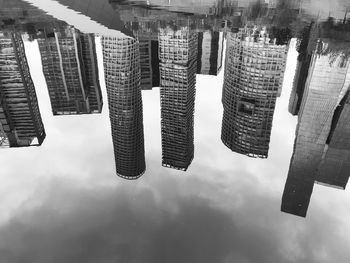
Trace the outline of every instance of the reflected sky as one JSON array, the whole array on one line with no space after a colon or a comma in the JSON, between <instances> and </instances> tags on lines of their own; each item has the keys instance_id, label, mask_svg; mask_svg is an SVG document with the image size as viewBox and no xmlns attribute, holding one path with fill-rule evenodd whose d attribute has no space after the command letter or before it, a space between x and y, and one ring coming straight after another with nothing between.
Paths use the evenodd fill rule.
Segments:
<instances>
[{"instance_id":1,"label":"reflected sky","mask_svg":"<svg viewBox=\"0 0 350 263\"><path fill-rule=\"evenodd\" d=\"M274 115L268 159L255 159L232 152L220 140L223 109L221 100L224 77L223 68L217 76L197 75L194 128L195 157L186 173L162 167L160 96L159 88L142 91L145 152L147 167L145 174L136 181L128 181L116 176L103 63L101 37L95 37L101 89L105 104L101 114L61 116L53 116L40 58L40 54L37 41L24 43L31 74L35 86L41 113L47 136L44 143L39 147L0 149L1 180L0 191L0 262L137 262L224 262L347 262L349 239L345 234L349 229L348 192L315 184L307 219L280 212L281 198L286 180L293 151L297 118L287 111L298 55L295 49L296 39L292 40L289 48L281 97L277 99Z\"/></svg>"}]
</instances>

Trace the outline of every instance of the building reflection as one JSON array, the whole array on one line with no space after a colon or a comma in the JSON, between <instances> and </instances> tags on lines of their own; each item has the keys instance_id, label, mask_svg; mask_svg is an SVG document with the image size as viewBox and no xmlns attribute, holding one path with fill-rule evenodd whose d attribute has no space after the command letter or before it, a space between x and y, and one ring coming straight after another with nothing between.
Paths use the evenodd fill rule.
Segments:
<instances>
[{"instance_id":1,"label":"building reflection","mask_svg":"<svg viewBox=\"0 0 350 263\"><path fill-rule=\"evenodd\" d=\"M159 36L159 49L160 65L161 85L160 89L161 103L161 122L162 144L162 165L168 167L186 171L192 161L194 154L194 112L197 60L197 50L198 38L197 33L190 30L188 26L175 30L169 27L160 29Z\"/></svg>"},{"instance_id":2,"label":"building reflection","mask_svg":"<svg viewBox=\"0 0 350 263\"><path fill-rule=\"evenodd\" d=\"M291 160L290 167L282 199L281 211L300 216L306 216L313 188L314 182L344 190L348 181L350 164L350 128L349 124L350 116L349 94L350 82L350 62L346 59L344 60L343 52L338 53L326 53L330 49L340 50L345 42L319 38L315 35L320 29L319 25L314 25L311 34L307 52L310 57L310 65L307 71L307 79L300 73L299 78L295 79L295 85L302 83L303 97L298 97L300 108L292 108L292 114L298 114L298 123L293 155ZM291 104L295 105L296 98L293 98L297 92L291 92Z\"/></svg>"},{"instance_id":3,"label":"building reflection","mask_svg":"<svg viewBox=\"0 0 350 263\"><path fill-rule=\"evenodd\" d=\"M140 63L141 71L141 90L150 90L154 87L159 87L160 83L159 57L158 50L159 48L158 33L150 29L148 23L141 23L135 22L132 24L138 28L134 32L135 37L139 42Z\"/></svg>"},{"instance_id":4,"label":"building reflection","mask_svg":"<svg viewBox=\"0 0 350 263\"><path fill-rule=\"evenodd\" d=\"M223 55L224 36L223 32L215 32L208 30L207 31L198 33L198 47L197 70L197 74L213 75L217 75L220 71L222 67Z\"/></svg>"},{"instance_id":5,"label":"building reflection","mask_svg":"<svg viewBox=\"0 0 350 263\"><path fill-rule=\"evenodd\" d=\"M117 176L127 179L138 179L145 171L146 167L145 162L144 139L142 103L140 81L141 74L140 65L140 55L139 44L137 40L130 38L120 38L103 36L102 41L103 57L105 78L110 116L113 143L116 169Z\"/></svg>"},{"instance_id":6,"label":"building reflection","mask_svg":"<svg viewBox=\"0 0 350 263\"><path fill-rule=\"evenodd\" d=\"M147 7L140 5L122 5L117 1L57 0L60 4L83 13L108 28L116 30L116 35L108 35L105 30L101 35L104 68L116 170L117 175L126 179L136 179L143 175L146 169L144 140L142 90L150 90L160 86L162 159L162 166L187 171L194 157L194 111L196 87L196 74L218 75L222 67L224 43L227 36L226 55L222 101L224 110L222 122L221 141L232 151L252 157L267 158L276 101L281 92L289 39L293 36L287 22L296 19L299 7L294 6L286 19L280 16L276 1L261 1L256 5L251 1L219 1L199 8L191 3L187 6L167 5L165 1L150 2ZM45 138L45 132L24 51L22 36L27 35L29 41L37 41L41 57L42 67L54 115L67 115L101 113L103 104L98 71L95 36L92 32L84 32L47 14L38 8L18 0L0 0L0 25L7 33L0 34L0 122L0 147L13 147L41 145ZM349 124L350 99L348 89L350 85L349 62L344 63L339 56L326 54L320 51L335 43L324 39L316 45L309 44L317 42L316 25L310 22L304 29L305 37L298 47L299 54L297 69L288 111L299 116L293 155L280 210L305 217L315 182L344 189L348 180L347 172L350 167L350 128Z\"/></svg>"},{"instance_id":7,"label":"building reflection","mask_svg":"<svg viewBox=\"0 0 350 263\"><path fill-rule=\"evenodd\" d=\"M287 45L277 45L274 40L269 38L266 28L254 26L242 28L236 33L229 33L227 45L225 73L222 100L224 108L221 138L223 143L230 149L235 152L253 157L267 158L271 133L273 116L275 108L276 98L280 95L285 67L287 49Z\"/></svg>"},{"instance_id":8,"label":"building reflection","mask_svg":"<svg viewBox=\"0 0 350 263\"><path fill-rule=\"evenodd\" d=\"M46 27L39 33L38 42L42 62L43 70L49 93L53 115L63 115L101 113L102 109L102 95L99 81L95 42L95 38L93 34L83 34L74 28L67 25L68 26L50 27Z\"/></svg>"},{"instance_id":9,"label":"building reflection","mask_svg":"<svg viewBox=\"0 0 350 263\"><path fill-rule=\"evenodd\" d=\"M21 34L9 31L11 32L0 32L0 147L20 147L36 145L41 145L46 137L44 126L42 121L38 103L34 85L30 73L25 53L24 46Z\"/></svg>"}]
</instances>

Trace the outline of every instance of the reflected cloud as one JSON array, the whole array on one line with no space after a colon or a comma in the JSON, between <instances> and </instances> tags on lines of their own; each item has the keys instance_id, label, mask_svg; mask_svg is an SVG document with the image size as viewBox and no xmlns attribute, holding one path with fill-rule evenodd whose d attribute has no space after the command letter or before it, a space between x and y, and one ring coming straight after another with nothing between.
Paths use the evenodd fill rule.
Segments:
<instances>
[{"instance_id":1,"label":"reflected cloud","mask_svg":"<svg viewBox=\"0 0 350 263\"><path fill-rule=\"evenodd\" d=\"M277 209L272 205L278 201L258 192L248 192L244 190L252 187L251 182L237 181L244 188L235 192L233 196L223 196L222 203L236 203L235 195L241 193L240 205L227 210L215 205L211 199L196 196L193 190L180 195L175 189L180 186L178 182L170 177L160 184L161 175L154 175L153 186L159 186L156 191L140 186L130 186L78 187L72 179L63 180L59 179L49 181L20 208L10 221L0 228L1 239L0 244L2 260L9 263L31 260L39 263L48 261L81 262L211 262L329 262L330 257L341 261L344 257L347 245L334 242L338 237L337 226L329 222L329 216L318 210L318 215L304 225L296 224L291 220L284 221L284 217L276 217ZM215 195L211 183L200 180L189 180L188 188L210 191L207 196ZM327 237L315 230L327 226ZM326 252L319 254L319 248L327 244ZM263 213L265 209L276 212ZM201 171L209 167L200 167ZM300 244L295 240L303 240Z\"/></svg>"},{"instance_id":2,"label":"reflected cloud","mask_svg":"<svg viewBox=\"0 0 350 263\"><path fill-rule=\"evenodd\" d=\"M316 1L200 1L168 1L4 0L0 1L0 145L12 148L0 151L2 168L0 233L0 262L10 263L91 262L159 263L164 262L213 263L288 262L347 262L349 253L348 216L343 195L315 186L316 182L345 189L350 167L349 151L350 21L346 10L331 10L326 17L317 9L310 10ZM292 78L291 66L286 70L288 50L296 61L294 42L299 53L289 107L291 117L286 116L288 102L281 98L283 77ZM312 193L316 196L309 218L294 217L280 211L305 217ZM102 95L107 98L108 108L102 112ZM291 138L298 118L293 152ZM38 106L46 98L46 107L41 113ZM39 147L30 147L33 143L38 142Z\"/></svg>"}]
</instances>

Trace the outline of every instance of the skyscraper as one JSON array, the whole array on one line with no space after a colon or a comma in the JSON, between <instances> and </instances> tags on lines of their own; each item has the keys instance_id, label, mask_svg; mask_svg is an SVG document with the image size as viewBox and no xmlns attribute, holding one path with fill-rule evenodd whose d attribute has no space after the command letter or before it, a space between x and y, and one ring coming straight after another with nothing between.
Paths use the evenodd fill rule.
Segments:
<instances>
[{"instance_id":1,"label":"skyscraper","mask_svg":"<svg viewBox=\"0 0 350 263\"><path fill-rule=\"evenodd\" d=\"M59 26L58 28L50 27L43 29L42 36L38 40L39 47L41 55L44 74L49 92L53 115L101 113L102 109L102 95L100 87L94 35L92 34L84 34L73 28L68 26Z\"/></svg>"},{"instance_id":2,"label":"skyscraper","mask_svg":"<svg viewBox=\"0 0 350 263\"><path fill-rule=\"evenodd\" d=\"M305 26L301 32L301 37L297 41L296 49L299 53L297 61L297 65L293 83L292 90L290 97L288 111L293 115L298 115L301 104L305 86L306 80L308 75L308 71L310 67L311 59L314 47L314 43L316 40L315 30L313 30L313 23L308 24L310 25Z\"/></svg>"},{"instance_id":3,"label":"skyscraper","mask_svg":"<svg viewBox=\"0 0 350 263\"><path fill-rule=\"evenodd\" d=\"M222 101L224 109L223 117L221 138L223 143L232 151L254 157L267 158L272 125L273 116L275 108L276 98L280 94L281 90L285 66L287 49L286 45L277 45L269 37L264 28L256 27L242 27L238 33L229 33L227 46L223 93L222 97Z\"/></svg>"},{"instance_id":4,"label":"skyscraper","mask_svg":"<svg viewBox=\"0 0 350 263\"><path fill-rule=\"evenodd\" d=\"M296 73L294 77L293 85L291 95L290 97L288 111L293 115L298 115L298 114L302 100L302 96L303 96L306 79L308 74L308 70L310 65L311 59L311 55L307 54L303 54L303 56L299 55L296 69Z\"/></svg>"},{"instance_id":5,"label":"skyscraper","mask_svg":"<svg viewBox=\"0 0 350 263\"><path fill-rule=\"evenodd\" d=\"M192 161L194 153L194 132L193 128L194 124L194 107L195 99L197 44L198 44L197 33L193 32L186 26L176 31L168 27L159 31L159 48L161 84L160 92L161 98L161 119L162 141L162 164L163 166L186 171Z\"/></svg>"},{"instance_id":6,"label":"skyscraper","mask_svg":"<svg viewBox=\"0 0 350 263\"><path fill-rule=\"evenodd\" d=\"M20 147L36 145L41 145L46 137L44 126L42 121L34 86L29 70L25 53L23 41L20 34L14 32L4 33L0 32L0 147Z\"/></svg>"},{"instance_id":7,"label":"skyscraper","mask_svg":"<svg viewBox=\"0 0 350 263\"><path fill-rule=\"evenodd\" d=\"M335 110L332 120L331 129L327 139L325 149L318 169L318 173L316 178L316 182L328 186L332 186L336 188L345 189L349 178L350 164L350 95L349 86L347 92ZM349 77L350 79L350 71L348 71Z\"/></svg>"},{"instance_id":8,"label":"skyscraper","mask_svg":"<svg viewBox=\"0 0 350 263\"><path fill-rule=\"evenodd\" d=\"M160 83L159 58L158 49L159 49L158 34L151 31L143 31L141 30L137 32L137 38L139 42L140 54L141 78L141 89L145 90L149 90L153 87L159 87Z\"/></svg>"},{"instance_id":9,"label":"skyscraper","mask_svg":"<svg viewBox=\"0 0 350 263\"><path fill-rule=\"evenodd\" d=\"M105 78L107 91L114 151L117 176L127 179L135 179L140 177L145 171L146 167L145 163L144 140L142 102L140 83L140 67L139 44L137 40L129 38L120 38L103 36L102 39L103 57Z\"/></svg>"},{"instance_id":10,"label":"skyscraper","mask_svg":"<svg viewBox=\"0 0 350 263\"><path fill-rule=\"evenodd\" d=\"M216 75L220 72L222 66L223 54L223 47L224 41L223 32L215 32L207 30L208 31L200 32L198 34L198 49L197 70L197 74Z\"/></svg>"},{"instance_id":11,"label":"skyscraper","mask_svg":"<svg viewBox=\"0 0 350 263\"><path fill-rule=\"evenodd\" d=\"M293 155L291 160L289 172L282 199L281 210L285 212L300 216L306 216L307 211L315 181L325 185L331 186L344 189L348 181L350 164L350 146L349 142L350 130L349 124L350 116L349 96L350 78L350 64L349 60L345 65L339 64L340 55L333 64L330 61L330 56L319 52L326 43L319 42L318 46L315 50L312 56L298 117L298 123Z\"/></svg>"}]
</instances>

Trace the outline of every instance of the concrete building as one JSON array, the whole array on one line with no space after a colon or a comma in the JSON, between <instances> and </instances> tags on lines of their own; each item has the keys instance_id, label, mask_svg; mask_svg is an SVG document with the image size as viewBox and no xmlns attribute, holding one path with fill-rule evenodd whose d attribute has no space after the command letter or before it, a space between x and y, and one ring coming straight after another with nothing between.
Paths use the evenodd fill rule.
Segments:
<instances>
[{"instance_id":1,"label":"concrete building","mask_svg":"<svg viewBox=\"0 0 350 263\"><path fill-rule=\"evenodd\" d=\"M230 149L235 152L253 157L267 158L276 100L281 91L286 60L287 45L276 45L274 41L270 39L263 27L242 27L238 33L229 33L226 51L226 60L222 101L224 109L223 117L221 138L223 143Z\"/></svg>"},{"instance_id":2,"label":"concrete building","mask_svg":"<svg viewBox=\"0 0 350 263\"><path fill-rule=\"evenodd\" d=\"M0 33L0 122L0 147L21 147L37 145L41 145L46 137L44 126L42 121L34 85L30 73L25 53L23 41L20 34L14 32L8 33Z\"/></svg>"},{"instance_id":3,"label":"concrete building","mask_svg":"<svg viewBox=\"0 0 350 263\"><path fill-rule=\"evenodd\" d=\"M187 27L183 27L176 31L169 28L159 30L159 46L161 85L160 91L161 99L161 118L162 140L162 165L168 167L186 171L192 161L194 154L194 132L193 128L194 124L194 108L195 98L197 46L198 42L197 33L193 32Z\"/></svg>"},{"instance_id":4,"label":"concrete building","mask_svg":"<svg viewBox=\"0 0 350 263\"><path fill-rule=\"evenodd\" d=\"M310 23L309 25L305 26L302 32L301 36L297 41L296 49L298 53L296 72L294 76L292 91L290 97L288 111L293 115L298 115L303 97L305 86L312 57L315 48L314 44L317 40L318 36L314 23Z\"/></svg>"},{"instance_id":5,"label":"concrete building","mask_svg":"<svg viewBox=\"0 0 350 263\"><path fill-rule=\"evenodd\" d=\"M224 39L223 32L214 32L209 30L207 31L198 33L198 47L197 70L197 74L213 75L217 75L220 71L222 67L223 55L223 51Z\"/></svg>"},{"instance_id":6,"label":"concrete building","mask_svg":"<svg viewBox=\"0 0 350 263\"><path fill-rule=\"evenodd\" d=\"M101 91L98 74L98 69L94 34L84 34L73 28L68 26L61 26L57 28L51 27L43 29L42 33L38 40L39 47L41 55L43 70L49 93L53 115L65 115L82 114L101 113L103 104Z\"/></svg>"},{"instance_id":7,"label":"concrete building","mask_svg":"<svg viewBox=\"0 0 350 263\"><path fill-rule=\"evenodd\" d=\"M302 97L304 93L305 84L307 78L311 60L311 55L307 54L305 54L303 58L298 59L295 76L294 77L293 85L291 95L290 97L288 111L293 115L298 115L302 100Z\"/></svg>"},{"instance_id":8,"label":"concrete building","mask_svg":"<svg viewBox=\"0 0 350 263\"><path fill-rule=\"evenodd\" d=\"M135 35L139 42L140 55L141 77L141 90L150 90L154 87L159 87L160 83L159 57L158 50L159 49L158 34L151 31L145 31L141 30L137 31Z\"/></svg>"},{"instance_id":9,"label":"concrete building","mask_svg":"<svg viewBox=\"0 0 350 263\"><path fill-rule=\"evenodd\" d=\"M117 175L126 179L138 179L145 171L146 167L145 163L143 117L143 112L140 82L140 65L139 44L137 40L129 38L102 37L102 43L105 79L107 91L114 151L116 170Z\"/></svg>"},{"instance_id":10,"label":"concrete building","mask_svg":"<svg viewBox=\"0 0 350 263\"><path fill-rule=\"evenodd\" d=\"M314 181L326 185L344 189L348 180L350 163L350 146L349 142L350 130L349 122L350 118L349 113L350 61L344 65L340 65L338 57L334 63L330 63L330 56L319 52L326 43L319 43L312 56L298 117L298 123L293 155L291 161L287 180L282 199L281 211L305 217L311 197ZM302 185L308 185L304 188Z\"/></svg>"}]
</instances>

